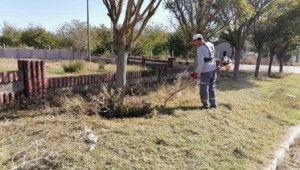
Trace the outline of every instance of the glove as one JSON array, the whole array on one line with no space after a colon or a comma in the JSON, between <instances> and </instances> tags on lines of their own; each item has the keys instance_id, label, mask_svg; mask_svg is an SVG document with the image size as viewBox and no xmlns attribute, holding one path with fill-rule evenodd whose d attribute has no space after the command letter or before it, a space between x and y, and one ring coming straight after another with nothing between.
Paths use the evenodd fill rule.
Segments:
<instances>
[{"instance_id":1,"label":"glove","mask_svg":"<svg viewBox=\"0 0 300 170\"><path fill-rule=\"evenodd\" d=\"M196 72L192 72L191 77L194 78L198 78L198 73Z\"/></svg>"}]
</instances>

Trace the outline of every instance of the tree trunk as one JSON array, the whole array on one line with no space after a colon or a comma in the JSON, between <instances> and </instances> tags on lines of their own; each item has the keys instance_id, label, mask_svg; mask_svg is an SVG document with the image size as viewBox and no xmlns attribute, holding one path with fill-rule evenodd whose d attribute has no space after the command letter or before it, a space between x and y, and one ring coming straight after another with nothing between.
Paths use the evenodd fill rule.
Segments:
<instances>
[{"instance_id":1,"label":"tree trunk","mask_svg":"<svg viewBox=\"0 0 300 170\"><path fill-rule=\"evenodd\" d=\"M261 50L258 50L258 54L257 58L255 71L254 76L256 78L258 78L259 74L259 70L261 61L261 56L262 58L261 54Z\"/></svg>"},{"instance_id":2,"label":"tree trunk","mask_svg":"<svg viewBox=\"0 0 300 170\"><path fill-rule=\"evenodd\" d=\"M274 59L275 53L276 52L272 51L270 53L270 57L268 71L268 77L271 77L271 72L272 64Z\"/></svg>"},{"instance_id":3,"label":"tree trunk","mask_svg":"<svg viewBox=\"0 0 300 170\"><path fill-rule=\"evenodd\" d=\"M240 61L242 53L242 49L240 48L236 48L235 58L234 69L233 76L233 80L237 81L236 80L238 79L239 73L239 69Z\"/></svg>"},{"instance_id":4,"label":"tree trunk","mask_svg":"<svg viewBox=\"0 0 300 170\"><path fill-rule=\"evenodd\" d=\"M116 87L117 89L122 91L122 93L124 93L126 89L126 69L127 63L128 53L125 49L125 44L123 47L122 45L117 48L117 60L116 79Z\"/></svg>"},{"instance_id":5,"label":"tree trunk","mask_svg":"<svg viewBox=\"0 0 300 170\"><path fill-rule=\"evenodd\" d=\"M279 73L283 73L283 69L284 59L283 55L280 56L280 61L279 62L280 64L279 69Z\"/></svg>"}]
</instances>

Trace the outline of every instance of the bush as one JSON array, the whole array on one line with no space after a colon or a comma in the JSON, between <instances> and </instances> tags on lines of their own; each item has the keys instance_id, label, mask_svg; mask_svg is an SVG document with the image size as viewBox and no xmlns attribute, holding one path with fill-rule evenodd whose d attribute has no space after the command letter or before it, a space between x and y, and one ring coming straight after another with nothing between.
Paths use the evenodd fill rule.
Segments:
<instances>
[{"instance_id":1,"label":"bush","mask_svg":"<svg viewBox=\"0 0 300 170\"><path fill-rule=\"evenodd\" d=\"M98 61L98 67L101 71L102 68L103 70L106 64L105 60L100 58Z\"/></svg>"},{"instance_id":2,"label":"bush","mask_svg":"<svg viewBox=\"0 0 300 170\"><path fill-rule=\"evenodd\" d=\"M153 110L150 103L146 100L141 99L141 97L131 96L127 96L124 102L122 97L121 92L113 89L108 89L104 87L103 87L100 92L97 93L99 94L91 94L89 97L88 105L86 110L86 114L90 115L99 114L104 117L107 118L119 118L142 117L146 117L150 115L148 114L151 114Z\"/></svg>"},{"instance_id":3,"label":"bush","mask_svg":"<svg viewBox=\"0 0 300 170\"><path fill-rule=\"evenodd\" d=\"M75 61L71 61L67 64L63 64L62 66L65 72L72 73L81 71L84 67L84 62L79 60L73 60Z\"/></svg>"}]
</instances>

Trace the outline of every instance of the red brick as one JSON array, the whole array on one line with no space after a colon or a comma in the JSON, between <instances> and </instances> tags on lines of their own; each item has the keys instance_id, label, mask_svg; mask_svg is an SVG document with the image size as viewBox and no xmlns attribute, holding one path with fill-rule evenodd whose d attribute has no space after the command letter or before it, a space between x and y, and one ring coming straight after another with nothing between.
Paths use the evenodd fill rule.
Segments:
<instances>
[{"instance_id":1,"label":"red brick","mask_svg":"<svg viewBox=\"0 0 300 170\"><path fill-rule=\"evenodd\" d=\"M48 82L49 88L52 88L53 87L53 83L52 79L49 79L45 82Z\"/></svg>"},{"instance_id":2,"label":"red brick","mask_svg":"<svg viewBox=\"0 0 300 170\"><path fill-rule=\"evenodd\" d=\"M75 81L76 79L76 85L80 85L81 83L81 76L77 77L76 77Z\"/></svg>"},{"instance_id":3,"label":"red brick","mask_svg":"<svg viewBox=\"0 0 300 170\"><path fill-rule=\"evenodd\" d=\"M91 80L89 75L86 75L86 78L87 82L85 83L90 84L91 82Z\"/></svg>"},{"instance_id":4,"label":"red brick","mask_svg":"<svg viewBox=\"0 0 300 170\"><path fill-rule=\"evenodd\" d=\"M48 87L48 83L49 83L47 79L43 79L42 82L42 89L47 89Z\"/></svg>"},{"instance_id":5,"label":"red brick","mask_svg":"<svg viewBox=\"0 0 300 170\"><path fill-rule=\"evenodd\" d=\"M60 78L62 79L62 87L66 87L67 81L66 83L66 78L62 77L64 78Z\"/></svg>"},{"instance_id":6,"label":"red brick","mask_svg":"<svg viewBox=\"0 0 300 170\"><path fill-rule=\"evenodd\" d=\"M91 75L87 75L88 79L88 84L91 84L92 82L92 80Z\"/></svg>"},{"instance_id":7,"label":"red brick","mask_svg":"<svg viewBox=\"0 0 300 170\"><path fill-rule=\"evenodd\" d=\"M3 95L4 94L0 93L0 104L4 103L3 102Z\"/></svg>"},{"instance_id":8,"label":"red brick","mask_svg":"<svg viewBox=\"0 0 300 170\"><path fill-rule=\"evenodd\" d=\"M70 85L73 86L75 85L75 78L74 77L70 77Z\"/></svg>"},{"instance_id":9,"label":"red brick","mask_svg":"<svg viewBox=\"0 0 300 170\"><path fill-rule=\"evenodd\" d=\"M14 99L14 93L12 92L8 94L8 97L9 101L15 100Z\"/></svg>"},{"instance_id":10,"label":"red brick","mask_svg":"<svg viewBox=\"0 0 300 170\"><path fill-rule=\"evenodd\" d=\"M13 74L13 79L14 83L16 80L17 82L19 78L18 73L19 72L15 71L11 74Z\"/></svg>"},{"instance_id":11,"label":"red brick","mask_svg":"<svg viewBox=\"0 0 300 170\"><path fill-rule=\"evenodd\" d=\"M6 93L3 93L3 98L2 99L3 103L7 103L7 97Z\"/></svg>"},{"instance_id":12,"label":"red brick","mask_svg":"<svg viewBox=\"0 0 300 170\"><path fill-rule=\"evenodd\" d=\"M0 74L0 83L3 82L4 77L4 73L2 71Z\"/></svg>"},{"instance_id":13,"label":"red brick","mask_svg":"<svg viewBox=\"0 0 300 170\"><path fill-rule=\"evenodd\" d=\"M95 83L95 75L91 75L91 82L94 83Z\"/></svg>"},{"instance_id":14,"label":"red brick","mask_svg":"<svg viewBox=\"0 0 300 170\"><path fill-rule=\"evenodd\" d=\"M43 62L39 61L36 61L36 70L41 70L41 63Z\"/></svg>"},{"instance_id":15,"label":"red brick","mask_svg":"<svg viewBox=\"0 0 300 170\"><path fill-rule=\"evenodd\" d=\"M62 78L57 78L57 87L62 87Z\"/></svg>"},{"instance_id":16,"label":"red brick","mask_svg":"<svg viewBox=\"0 0 300 170\"><path fill-rule=\"evenodd\" d=\"M69 85L69 77L66 77L64 78L65 82L65 87L68 87Z\"/></svg>"}]
</instances>

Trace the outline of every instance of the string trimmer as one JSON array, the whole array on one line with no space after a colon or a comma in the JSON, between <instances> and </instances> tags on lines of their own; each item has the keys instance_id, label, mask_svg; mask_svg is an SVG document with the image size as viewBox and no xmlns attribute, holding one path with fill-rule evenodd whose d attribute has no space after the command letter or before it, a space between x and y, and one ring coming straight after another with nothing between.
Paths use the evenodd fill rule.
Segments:
<instances>
[{"instance_id":1,"label":"string trimmer","mask_svg":"<svg viewBox=\"0 0 300 170\"><path fill-rule=\"evenodd\" d=\"M167 102L175 95L188 87L193 86L196 84L197 80L197 79L192 77L188 71L188 67L181 76L181 77L185 77L187 78L183 84L182 87L181 87L174 92L168 96L164 102L163 106L161 107L166 107Z\"/></svg>"}]
</instances>

